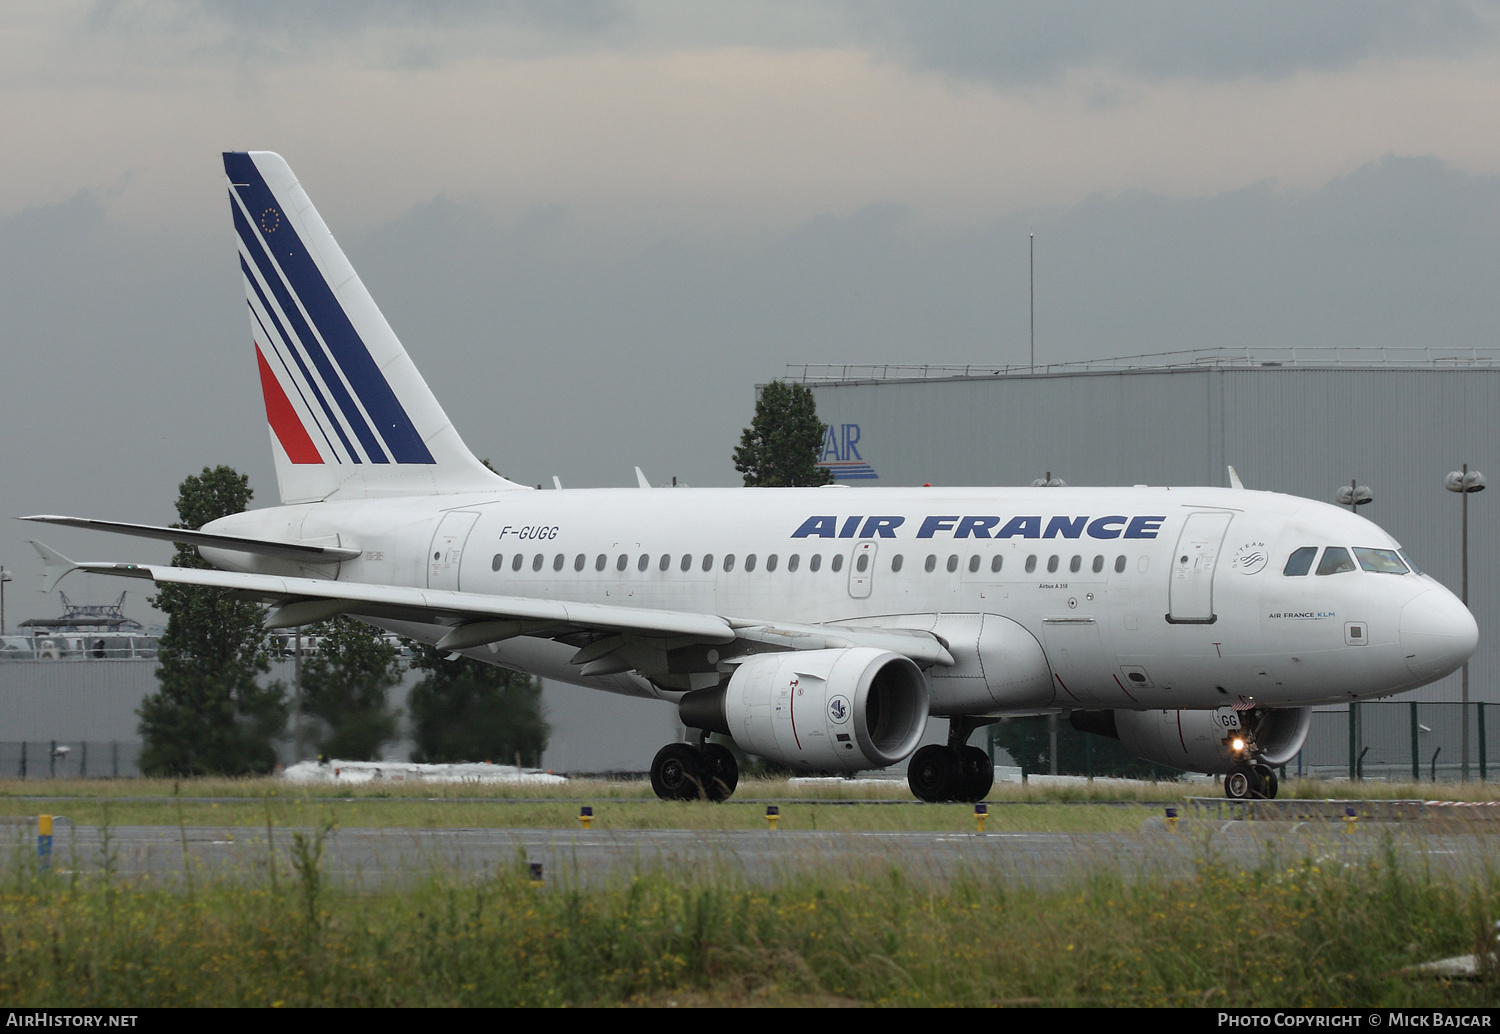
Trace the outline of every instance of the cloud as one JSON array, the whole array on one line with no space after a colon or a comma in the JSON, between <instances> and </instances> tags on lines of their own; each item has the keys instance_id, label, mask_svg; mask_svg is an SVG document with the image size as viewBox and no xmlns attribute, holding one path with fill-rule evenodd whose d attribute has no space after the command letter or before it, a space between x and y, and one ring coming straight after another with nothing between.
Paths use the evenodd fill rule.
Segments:
<instances>
[{"instance_id":1,"label":"cloud","mask_svg":"<svg viewBox=\"0 0 1500 1034\"><path fill-rule=\"evenodd\" d=\"M1369 58L1454 56L1495 45L1497 12L1491 3L1456 0L1419 4L1390 0L1267 0L1249 4L1232 0L1147 0L1126 5L1108 0L948 0L890 0L879 5L853 4L848 9L873 44L914 65L1003 87L1058 82L1072 69L1105 68L1151 79L1176 78L1207 80L1285 77L1305 70L1336 71Z\"/></svg>"}]
</instances>

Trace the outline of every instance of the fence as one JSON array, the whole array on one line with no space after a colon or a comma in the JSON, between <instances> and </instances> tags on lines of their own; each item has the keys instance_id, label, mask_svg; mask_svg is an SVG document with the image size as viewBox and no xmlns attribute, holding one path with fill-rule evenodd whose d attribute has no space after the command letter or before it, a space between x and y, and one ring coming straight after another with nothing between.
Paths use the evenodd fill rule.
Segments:
<instances>
[{"instance_id":1,"label":"fence","mask_svg":"<svg viewBox=\"0 0 1500 1034\"><path fill-rule=\"evenodd\" d=\"M1358 778L1391 780L1454 781L1463 778L1462 703L1424 703L1400 701L1364 702L1344 709L1315 711L1309 736L1299 757L1286 766L1288 774L1296 772L1332 778ZM1500 741L1500 704L1469 704L1469 779L1486 780L1496 776L1493 752Z\"/></svg>"},{"instance_id":2,"label":"fence","mask_svg":"<svg viewBox=\"0 0 1500 1034\"><path fill-rule=\"evenodd\" d=\"M142 744L138 741L0 741L0 778L38 779L59 778L108 778L139 777L138 760Z\"/></svg>"}]
</instances>

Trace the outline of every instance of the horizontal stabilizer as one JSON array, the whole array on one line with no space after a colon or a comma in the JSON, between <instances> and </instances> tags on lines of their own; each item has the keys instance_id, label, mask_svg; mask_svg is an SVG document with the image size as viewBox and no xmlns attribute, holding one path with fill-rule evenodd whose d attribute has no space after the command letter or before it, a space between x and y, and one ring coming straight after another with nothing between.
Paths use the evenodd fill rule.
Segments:
<instances>
[{"instance_id":1,"label":"horizontal stabilizer","mask_svg":"<svg viewBox=\"0 0 1500 1034\"><path fill-rule=\"evenodd\" d=\"M51 515L32 515L18 519L92 530L104 531L170 542L293 559L312 563L351 560L361 556L360 549L258 539L167 527L135 524Z\"/></svg>"}]
</instances>

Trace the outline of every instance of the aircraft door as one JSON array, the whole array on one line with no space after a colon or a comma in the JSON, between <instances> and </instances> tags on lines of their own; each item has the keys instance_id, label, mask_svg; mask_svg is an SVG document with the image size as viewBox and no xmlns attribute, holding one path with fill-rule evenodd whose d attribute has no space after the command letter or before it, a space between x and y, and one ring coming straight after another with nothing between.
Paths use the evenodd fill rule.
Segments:
<instances>
[{"instance_id":1,"label":"aircraft door","mask_svg":"<svg viewBox=\"0 0 1500 1034\"><path fill-rule=\"evenodd\" d=\"M854 598L867 598L871 595L877 548L876 542L860 542L852 552L848 588L849 594Z\"/></svg>"},{"instance_id":2,"label":"aircraft door","mask_svg":"<svg viewBox=\"0 0 1500 1034\"><path fill-rule=\"evenodd\" d=\"M477 512L453 511L444 514L428 550L429 560L428 588L437 589L458 590L461 559L466 540L479 516Z\"/></svg>"},{"instance_id":3,"label":"aircraft door","mask_svg":"<svg viewBox=\"0 0 1500 1034\"><path fill-rule=\"evenodd\" d=\"M1216 561L1233 514L1229 512L1195 512L1187 518L1179 537L1170 576L1168 622L1206 624L1216 621L1213 605L1212 587Z\"/></svg>"}]
</instances>

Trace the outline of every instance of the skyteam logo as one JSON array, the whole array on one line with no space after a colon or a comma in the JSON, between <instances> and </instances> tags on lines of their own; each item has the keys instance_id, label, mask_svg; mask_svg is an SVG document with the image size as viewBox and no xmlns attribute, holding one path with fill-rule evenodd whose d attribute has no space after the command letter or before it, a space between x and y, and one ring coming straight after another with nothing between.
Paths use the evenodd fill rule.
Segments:
<instances>
[{"instance_id":1,"label":"skyteam logo","mask_svg":"<svg viewBox=\"0 0 1500 1034\"><path fill-rule=\"evenodd\" d=\"M830 425L825 427L824 443L817 465L830 471L835 481L862 480L878 479L876 472L859 454L857 446L860 439L860 426L856 424L842 424L837 427Z\"/></svg>"}]
</instances>

